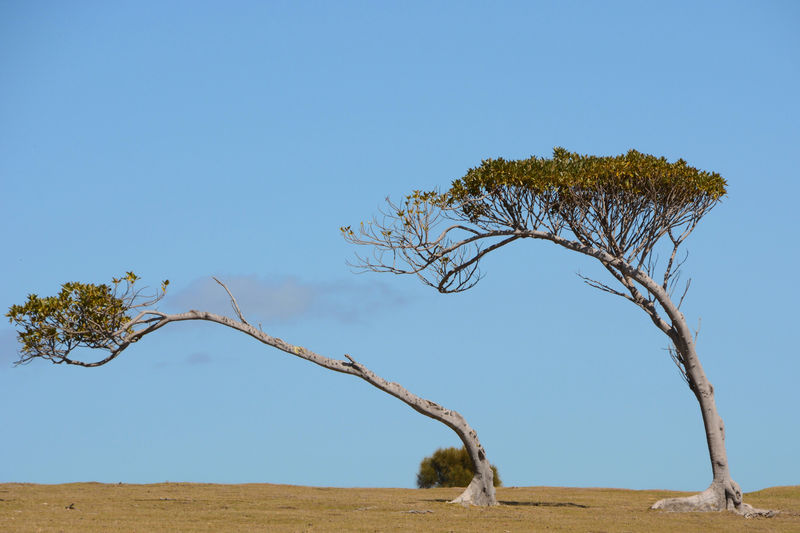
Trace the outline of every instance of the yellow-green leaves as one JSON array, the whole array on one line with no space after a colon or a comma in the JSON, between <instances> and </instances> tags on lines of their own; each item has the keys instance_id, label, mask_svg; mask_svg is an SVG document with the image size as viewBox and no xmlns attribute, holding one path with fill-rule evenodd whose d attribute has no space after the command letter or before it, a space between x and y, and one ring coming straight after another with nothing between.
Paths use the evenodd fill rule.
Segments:
<instances>
[{"instance_id":1,"label":"yellow-green leaves","mask_svg":"<svg viewBox=\"0 0 800 533\"><path fill-rule=\"evenodd\" d=\"M441 292L460 292L473 286L481 276L478 265L484 255L517 239L540 238L562 243L570 249L590 248L638 267L654 264L653 250L668 238L675 250L688 237L699 222L726 193L726 182L719 174L696 169L681 159L673 162L633 150L618 156L593 156L574 153L556 147L551 158L532 157L520 160L488 159L453 182L446 192L414 190L397 203L387 199L388 207L370 222L360 224L355 234L349 225L341 228L344 238L351 243L373 247L371 258L358 256L354 266L374 271L416 275ZM674 254L670 257L667 275L676 262Z\"/></svg>"},{"instance_id":2,"label":"yellow-green leaves","mask_svg":"<svg viewBox=\"0 0 800 533\"><path fill-rule=\"evenodd\" d=\"M552 159L532 157L528 159L508 161L501 158L484 160L481 165L468 171L465 176L454 181L447 194L450 202L473 199L485 194L492 194L501 188L515 188L538 194L553 192L569 197L573 193L600 191L604 193L622 193L646 196L655 200L679 197L688 203L700 197L717 200L726 194L726 182L719 174L696 169L680 159L672 164L663 157L659 158L632 150L625 154L613 157L590 156L569 152L562 148L555 148Z\"/></svg>"},{"instance_id":3,"label":"yellow-green leaves","mask_svg":"<svg viewBox=\"0 0 800 533\"><path fill-rule=\"evenodd\" d=\"M140 301L140 289L133 287L141 278L132 272L126 272L124 276L113 278L110 285L73 282L64 283L56 296L41 297L31 293L24 304L11 306L6 316L17 328L22 363L38 356L57 362L63 362L70 351L77 347L112 349L133 330L123 328L131 319L131 311L136 308L154 303L163 298L170 280L161 281L160 291L148 301Z\"/></svg>"},{"instance_id":4,"label":"yellow-green leaves","mask_svg":"<svg viewBox=\"0 0 800 533\"><path fill-rule=\"evenodd\" d=\"M116 286L123 280L133 283L138 278L132 273L128 273L120 280L113 280L114 288L104 284L100 285L71 282L63 284L61 290L56 296L42 297L31 293L24 305L13 305L6 315L17 328L23 359L38 356L57 358L64 355L76 346L95 347L105 347L118 329L130 318L126 314L128 306L124 299L116 296Z\"/></svg>"},{"instance_id":5,"label":"yellow-green leaves","mask_svg":"<svg viewBox=\"0 0 800 533\"><path fill-rule=\"evenodd\" d=\"M130 284L134 283L141 278L131 271L127 271L125 275L119 278L112 278L112 282L115 286L124 281Z\"/></svg>"}]
</instances>

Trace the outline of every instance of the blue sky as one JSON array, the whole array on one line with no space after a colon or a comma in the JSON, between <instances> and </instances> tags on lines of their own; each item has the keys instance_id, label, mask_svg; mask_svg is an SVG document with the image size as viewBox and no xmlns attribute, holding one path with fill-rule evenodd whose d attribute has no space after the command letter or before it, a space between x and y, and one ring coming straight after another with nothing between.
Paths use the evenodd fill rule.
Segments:
<instances>
[{"instance_id":1,"label":"blue sky","mask_svg":"<svg viewBox=\"0 0 800 533\"><path fill-rule=\"evenodd\" d=\"M522 242L485 259L485 280L464 295L441 295L410 277L353 273L344 262L355 252L339 235L338 227L370 218L385 200L418 189L444 187L486 157L549 156L555 145L586 154L615 155L633 148L721 173L729 182L729 196L707 216L686 244L690 254L683 272L694 280L684 310L692 324L702 317L698 349L725 421L731 471L745 491L800 482L796 323L797 286L791 280L799 258L797 149L800 144L800 9L795 2L28 2L0 1L0 202L2 246L1 308L23 301L28 293L52 294L66 281L104 282L131 269L154 287L165 277L173 282L165 310L225 307L209 276L227 279L246 312L270 333L333 358L351 354L379 374L465 415L508 485L600 486L700 490L711 480L699 408L665 352L666 340L634 305L583 285L575 273L603 276L591 261L541 242ZM413 486L419 461L438 447L459 444L453 432L363 382L316 367L213 324L177 324L152 335L101 369L70 368L37 362L14 369L15 335L7 324L0 326L0 482L261 482L341 486Z\"/></svg>"}]
</instances>

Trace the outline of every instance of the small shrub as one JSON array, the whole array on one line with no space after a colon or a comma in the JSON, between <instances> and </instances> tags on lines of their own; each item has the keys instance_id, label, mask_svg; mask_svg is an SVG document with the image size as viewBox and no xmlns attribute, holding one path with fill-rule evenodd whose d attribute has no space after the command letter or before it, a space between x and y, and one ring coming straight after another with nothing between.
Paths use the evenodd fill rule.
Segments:
<instances>
[{"instance_id":1,"label":"small shrub","mask_svg":"<svg viewBox=\"0 0 800 533\"><path fill-rule=\"evenodd\" d=\"M464 447L460 448L439 448L433 455L422 460L417 477L417 487L422 488L449 487L467 487L475 474L467 451ZM495 487L500 486L501 482L496 465L491 465L494 476L493 483Z\"/></svg>"}]
</instances>

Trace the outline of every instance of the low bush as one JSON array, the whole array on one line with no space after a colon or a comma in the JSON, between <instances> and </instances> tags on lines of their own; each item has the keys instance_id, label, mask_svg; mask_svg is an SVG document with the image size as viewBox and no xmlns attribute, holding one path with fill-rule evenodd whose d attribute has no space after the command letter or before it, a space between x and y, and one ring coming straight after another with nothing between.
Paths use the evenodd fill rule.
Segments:
<instances>
[{"instance_id":1,"label":"low bush","mask_svg":"<svg viewBox=\"0 0 800 533\"><path fill-rule=\"evenodd\" d=\"M464 447L460 448L450 447L452 448L441 448L435 451L433 455L422 460L417 477L417 487L422 488L449 487L467 487L475 474L468 453ZM493 483L495 487L500 486L501 482L496 465L491 465L494 474Z\"/></svg>"}]
</instances>

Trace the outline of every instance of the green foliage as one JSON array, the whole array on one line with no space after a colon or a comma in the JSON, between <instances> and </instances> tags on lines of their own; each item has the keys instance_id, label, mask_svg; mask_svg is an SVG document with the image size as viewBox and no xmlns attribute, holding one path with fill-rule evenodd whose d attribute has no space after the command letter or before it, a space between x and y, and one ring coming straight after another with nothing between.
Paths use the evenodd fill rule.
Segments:
<instances>
[{"instance_id":1,"label":"green foliage","mask_svg":"<svg viewBox=\"0 0 800 533\"><path fill-rule=\"evenodd\" d=\"M118 346L119 341L128 331L124 326L131 320L130 311L137 307L134 303L139 293L133 286L140 278L132 272L127 272L124 276L112 279L112 284L88 284L77 282L70 282L63 284L60 292L55 296L42 297L31 293L24 305L11 305L6 317L17 327L20 345L20 363L39 357L62 363L70 351L78 347L112 349ZM161 294L157 298L161 298L170 281L166 280L161 283Z\"/></svg>"},{"instance_id":2,"label":"green foliage","mask_svg":"<svg viewBox=\"0 0 800 533\"><path fill-rule=\"evenodd\" d=\"M663 157L659 158L633 150L615 157L590 156L569 152L562 148L555 148L551 159L533 157L522 160L507 161L501 158L484 160L480 166L469 170L465 176L454 181L446 196L447 202L461 201L488 193L493 194L497 189L509 187L526 190L534 194L555 192L563 194L581 192L625 193L656 198L668 195L673 198L677 192L686 201L694 201L700 198L718 199L726 194L726 182L719 174L700 170L690 166L682 158L672 164Z\"/></svg>"},{"instance_id":3,"label":"green foliage","mask_svg":"<svg viewBox=\"0 0 800 533\"><path fill-rule=\"evenodd\" d=\"M582 155L555 147L552 158L531 157L521 160L487 159L458 179L444 192L414 191L397 204L390 201L380 215L355 230L350 225L340 228L346 241L375 248L369 257L356 256L355 266L374 271L416 275L425 283L442 292L459 292L473 287L481 277L479 265L483 255L520 238L541 238L575 245L585 250L600 251L635 268L643 268L652 273L658 261L657 247L665 247L668 257L664 274L664 288L673 288L682 261L676 258L677 250L701 220L726 195L726 182L719 174L695 169L681 159L674 162L633 150L618 156Z\"/></svg>"},{"instance_id":4,"label":"green foliage","mask_svg":"<svg viewBox=\"0 0 800 533\"><path fill-rule=\"evenodd\" d=\"M439 448L432 456L426 458L421 462L419 471L417 475L417 487L422 488L449 487L466 487L472 480L474 473L468 452L464 447L460 448ZM496 488L502 484L496 466L491 466L494 475L493 484Z\"/></svg>"}]
</instances>

